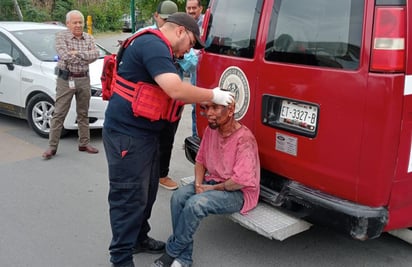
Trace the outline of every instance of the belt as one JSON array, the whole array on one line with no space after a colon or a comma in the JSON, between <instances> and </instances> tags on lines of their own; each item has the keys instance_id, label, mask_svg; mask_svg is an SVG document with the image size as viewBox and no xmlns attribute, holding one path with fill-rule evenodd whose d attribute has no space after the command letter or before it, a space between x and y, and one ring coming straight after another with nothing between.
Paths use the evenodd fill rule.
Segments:
<instances>
[{"instance_id":1,"label":"belt","mask_svg":"<svg viewBox=\"0 0 412 267\"><path fill-rule=\"evenodd\" d=\"M88 74L88 71L84 72L70 72L69 77L84 77L88 76L89 72Z\"/></svg>"}]
</instances>

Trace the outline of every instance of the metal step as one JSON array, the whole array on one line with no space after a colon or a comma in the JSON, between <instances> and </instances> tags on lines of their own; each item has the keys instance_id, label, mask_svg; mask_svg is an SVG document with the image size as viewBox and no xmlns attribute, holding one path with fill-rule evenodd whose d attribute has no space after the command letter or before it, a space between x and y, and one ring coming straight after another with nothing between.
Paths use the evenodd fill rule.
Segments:
<instances>
[{"instance_id":1,"label":"metal step","mask_svg":"<svg viewBox=\"0 0 412 267\"><path fill-rule=\"evenodd\" d=\"M230 219L248 229L257 232L257 233L270 239L280 240L281 241L289 237L309 229L312 225L305 221L289 215L274 207L262 202L259 202L256 208L250 211L245 215L238 213L234 213L228 216ZM185 177L180 180L182 185L188 184L194 181L194 175L189 177Z\"/></svg>"},{"instance_id":2,"label":"metal step","mask_svg":"<svg viewBox=\"0 0 412 267\"><path fill-rule=\"evenodd\" d=\"M412 230L407 228L403 229L401 229L389 231L389 235L390 234L410 244L412 244Z\"/></svg>"}]
</instances>

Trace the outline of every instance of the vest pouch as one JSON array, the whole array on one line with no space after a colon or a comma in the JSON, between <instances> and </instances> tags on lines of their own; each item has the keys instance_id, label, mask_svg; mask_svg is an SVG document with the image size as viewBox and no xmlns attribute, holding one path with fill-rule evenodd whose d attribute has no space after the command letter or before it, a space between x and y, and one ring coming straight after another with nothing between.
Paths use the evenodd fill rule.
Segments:
<instances>
[{"instance_id":1,"label":"vest pouch","mask_svg":"<svg viewBox=\"0 0 412 267\"><path fill-rule=\"evenodd\" d=\"M135 94L133 98L132 105L132 109L135 117L139 117L140 116L148 119L154 121L162 119L167 117L168 107L169 101L169 97L159 86L152 84L142 82L138 82L135 87Z\"/></svg>"}]
</instances>

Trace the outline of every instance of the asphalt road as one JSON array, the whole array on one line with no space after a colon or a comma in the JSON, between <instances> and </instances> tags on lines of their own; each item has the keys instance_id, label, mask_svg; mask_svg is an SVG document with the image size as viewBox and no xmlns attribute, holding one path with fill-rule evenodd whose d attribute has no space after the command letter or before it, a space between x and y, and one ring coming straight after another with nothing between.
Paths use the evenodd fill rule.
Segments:
<instances>
[{"instance_id":1,"label":"asphalt road","mask_svg":"<svg viewBox=\"0 0 412 267\"><path fill-rule=\"evenodd\" d=\"M75 132L61 140L58 153L52 160L47 161L41 160L41 154L47 147L47 139L42 139L29 129L26 121L0 116L0 267L95 267L100 266L109 267L108 245L111 237L108 215L107 193L108 189L107 166L101 138L101 130L92 131L92 144L100 149L100 154L93 155L77 152L77 136ZM411 245L384 233L380 238L363 242L353 240L328 229L317 226L281 242L270 240L244 228L223 216L211 216L204 220L195 236L194 255L194 267L299 266L334 266L338 267L355 266L369 267L386 266L406 267L412 265ZM185 158L182 146L185 137L191 134L190 105L185 111L176 136L175 146L173 151L170 175L177 181L181 178L192 175L193 167ZM160 187L151 218L152 237L166 241L171 231L169 200L172 192ZM131 34L119 34L115 35L98 35L97 41L112 51L116 51L117 39L122 39ZM159 256L148 254L139 254L134 256L135 266L149 266Z\"/></svg>"}]
</instances>

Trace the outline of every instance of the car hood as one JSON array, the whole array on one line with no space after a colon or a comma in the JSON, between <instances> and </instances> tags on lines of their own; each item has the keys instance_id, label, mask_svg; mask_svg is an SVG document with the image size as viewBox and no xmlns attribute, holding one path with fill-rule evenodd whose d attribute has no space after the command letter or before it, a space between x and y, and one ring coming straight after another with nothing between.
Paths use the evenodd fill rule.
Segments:
<instances>
[{"instance_id":1,"label":"car hood","mask_svg":"<svg viewBox=\"0 0 412 267\"><path fill-rule=\"evenodd\" d=\"M103 58L98 58L95 62L91 63L89 67L90 79L90 84L97 87L101 88L101 83L100 78L103 66ZM55 69L57 62L47 62L43 61L42 63L41 61L41 68L42 72L46 75L54 75Z\"/></svg>"},{"instance_id":2,"label":"car hood","mask_svg":"<svg viewBox=\"0 0 412 267\"><path fill-rule=\"evenodd\" d=\"M54 74L55 68L57 63L55 62L50 62L42 61L40 64L41 71L45 74L48 75Z\"/></svg>"},{"instance_id":3,"label":"car hood","mask_svg":"<svg viewBox=\"0 0 412 267\"><path fill-rule=\"evenodd\" d=\"M95 86L101 88L101 81L100 79L103 67L104 60L103 58L99 58L89 66L90 78L90 82L92 86Z\"/></svg>"}]
</instances>

